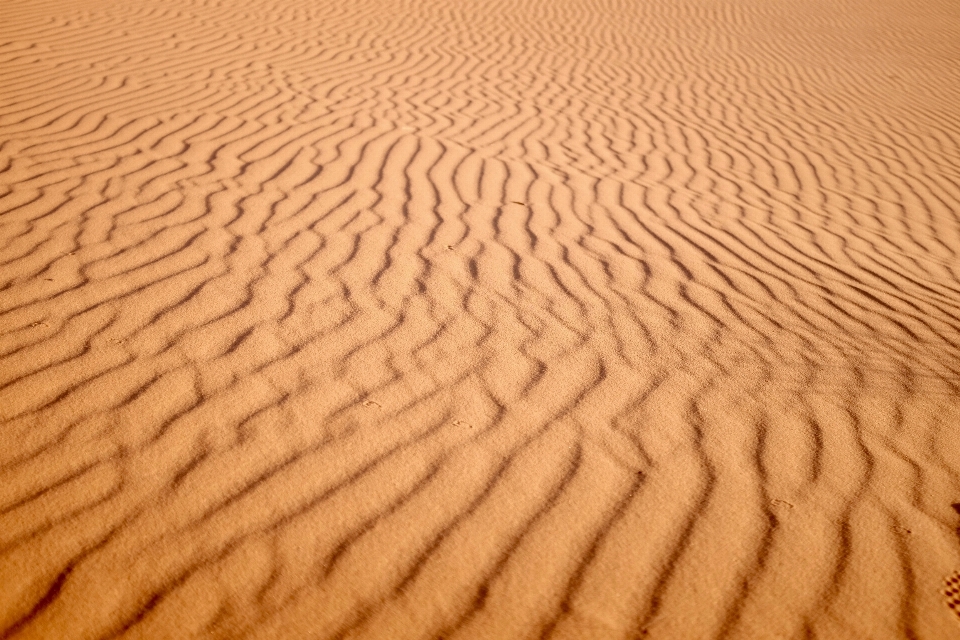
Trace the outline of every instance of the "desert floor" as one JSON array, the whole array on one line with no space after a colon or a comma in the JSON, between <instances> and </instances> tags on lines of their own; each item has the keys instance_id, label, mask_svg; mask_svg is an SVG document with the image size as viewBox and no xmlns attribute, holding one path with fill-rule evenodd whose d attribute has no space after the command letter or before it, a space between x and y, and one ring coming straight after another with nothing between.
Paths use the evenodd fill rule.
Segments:
<instances>
[{"instance_id":1,"label":"desert floor","mask_svg":"<svg viewBox=\"0 0 960 640\"><path fill-rule=\"evenodd\" d=\"M0 4L0 638L331 638L448 639L957 638L960 501L960 2L948 0L3 0Z\"/></svg>"}]
</instances>

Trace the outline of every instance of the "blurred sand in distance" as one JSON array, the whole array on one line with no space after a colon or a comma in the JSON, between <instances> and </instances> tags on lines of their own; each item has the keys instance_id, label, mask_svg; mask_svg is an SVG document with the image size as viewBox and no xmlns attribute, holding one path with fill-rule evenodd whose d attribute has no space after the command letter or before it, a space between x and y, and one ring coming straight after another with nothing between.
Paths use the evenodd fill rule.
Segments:
<instances>
[{"instance_id":1,"label":"blurred sand in distance","mask_svg":"<svg viewBox=\"0 0 960 640\"><path fill-rule=\"evenodd\" d=\"M332 638L446 639L959 638L960 412L960 3L947 0L249 0L4 0L0 6L0 638Z\"/></svg>"}]
</instances>

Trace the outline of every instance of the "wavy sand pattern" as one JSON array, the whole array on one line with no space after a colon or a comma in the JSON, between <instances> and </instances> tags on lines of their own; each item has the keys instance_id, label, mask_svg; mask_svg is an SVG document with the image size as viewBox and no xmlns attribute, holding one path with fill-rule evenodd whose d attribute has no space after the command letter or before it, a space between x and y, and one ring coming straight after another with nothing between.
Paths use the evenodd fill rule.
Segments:
<instances>
[{"instance_id":1,"label":"wavy sand pattern","mask_svg":"<svg viewBox=\"0 0 960 640\"><path fill-rule=\"evenodd\" d=\"M358 0L351 2L204 0L3 0L0 23L0 638L638 638L950 638L960 633L955 599L960 476L960 4L944 0Z\"/></svg>"}]
</instances>

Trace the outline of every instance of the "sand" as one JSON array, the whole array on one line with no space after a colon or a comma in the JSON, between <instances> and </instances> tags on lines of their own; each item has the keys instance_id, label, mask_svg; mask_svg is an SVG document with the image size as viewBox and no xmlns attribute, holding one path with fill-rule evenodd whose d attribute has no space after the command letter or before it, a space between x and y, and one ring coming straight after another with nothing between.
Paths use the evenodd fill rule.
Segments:
<instances>
[{"instance_id":1,"label":"sand","mask_svg":"<svg viewBox=\"0 0 960 640\"><path fill-rule=\"evenodd\" d=\"M0 638L553 638L959 638L960 497L960 4L951 0L4 0L0 6Z\"/></svg>"}]
</instances>

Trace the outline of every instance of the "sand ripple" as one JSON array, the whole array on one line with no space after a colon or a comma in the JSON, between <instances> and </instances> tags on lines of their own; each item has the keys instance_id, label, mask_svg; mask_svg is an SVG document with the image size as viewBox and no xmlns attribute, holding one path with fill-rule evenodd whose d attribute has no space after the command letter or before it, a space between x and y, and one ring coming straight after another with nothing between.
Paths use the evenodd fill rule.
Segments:
<instances>
[{"instance_id":1,"label":"sand ripple","mask_svg":"<svg viewBox=\"0 0 960 640\"><path fill-rule=\"evenodd\" d=\"M574 0L358 0L351 2L180 0L123 2L4 0L0 20L0 638L214 637L359 638L956 638L960 483L960 7L949 1Z\"/></svg>"}]
</instances>

